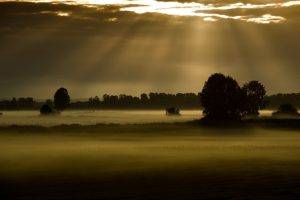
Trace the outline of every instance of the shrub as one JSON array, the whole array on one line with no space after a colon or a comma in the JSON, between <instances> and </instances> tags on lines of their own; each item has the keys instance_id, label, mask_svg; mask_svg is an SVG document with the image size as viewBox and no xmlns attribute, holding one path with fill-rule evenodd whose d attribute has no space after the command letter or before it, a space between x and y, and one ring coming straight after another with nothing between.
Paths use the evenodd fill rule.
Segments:
<instances>
[{"instance_id":1,"label":"shrub","mask_svg":"<svg viewBox=\"0 0 300 200\"><path fill-rule=\"evenodd\" d=\"M166 114L169 115L180 115L180 111L179 108L175 107L171 107L166 109Z\"/></svg>"},{"instance_id":2,"label":"shrub","mask_svg":"<svg viewBox=\"0 0 300 200\"><path fill-rule=\"evenodd\" d=\"M54 114L55 113L54 109L49 106L48 104L44 104L40 109L40 114L43 115L47 115Z\"/></svg>"}]
</instances>

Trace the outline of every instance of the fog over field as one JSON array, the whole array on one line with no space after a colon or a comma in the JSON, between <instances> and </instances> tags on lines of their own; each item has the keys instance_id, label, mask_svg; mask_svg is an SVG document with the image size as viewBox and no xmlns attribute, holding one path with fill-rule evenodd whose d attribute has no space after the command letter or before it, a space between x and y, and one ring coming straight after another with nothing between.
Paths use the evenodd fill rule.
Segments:
<instances>
[{"instance_id":1,"label":"fog over field","mask_svg":"<svg viewBox=\"0 0 300 200\"><path fill-rule=\"evenodd\" d=\"M8 197L20 199L29 199L36 197L43 199L92 199L107 198L111 199L138 198L178 199L213 198L238 198L246 194L249 199L292 199L299 195L300 139L299 131L284 129L276 130L272 129L252 128L248 129L240 128L214 129L188 125L156 124L158 125L123 125L119 127L107 126L99 126L98 132L88 133L88 129L84 132L77 132L76 128L67 132L42 132L38 130L31 132L25 129L14 131L0 130L0 174L3 193Z\"/></svg>"},{"instance_id":2,"label":"fog over field","mask_svg":"<svg viewBox=\"0 0 300 200\"><path fill-rule=\"evenodd\" d=\"M167 116L164 110L99 110L95 111L91 110L76 110L72 111L63 111L60 115L50 116L41 116L39 111L4 111L2 116L0 116L0 126L7 125L32 125L51 126L63 124L71 124L92 125L100 123L110 124L108 123L123 124L141 124L145 123L166 122L186 122L195 120L199 119L203 117L201 110L185 110L181 111L181 115L177 116ZM271 110L265 110L260 112L262 116L270 116L272 112Z\"/></svg>"},{"instance_id":3,"label":"fog over field","mask_svg":"<svg viewBox=\"0 0 300 200\"><path fill-rule=\"evenodd\" d=\"M209 200L300 200L300 195L300 61L299 57L300 41L300 0L0 0L0 200Z\"/></svg>"}]
</instances>

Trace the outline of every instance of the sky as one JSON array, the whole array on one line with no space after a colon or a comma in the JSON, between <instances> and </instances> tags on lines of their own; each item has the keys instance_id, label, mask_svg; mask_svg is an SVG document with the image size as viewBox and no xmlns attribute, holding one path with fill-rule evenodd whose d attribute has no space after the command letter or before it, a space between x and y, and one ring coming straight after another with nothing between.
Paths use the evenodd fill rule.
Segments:
<instances>
[{"instance_id":1,"label":"sky","mask_svg":"<svg viewBox=\"0 0 300 200\"><path fill-rule=\"evenodd\" d=\"M0 98L27 96L38 98L50 98L58 87L66 87L73 98L83 98L97 95L101 96L105 93L112 94L128 94L137 95L143 92L166 92L170 93L185 92L199 92L210 74L218 72L233 76L241 85L249 80L258 80L264 84L269 94L279 93L300 92L300 0L266 0L144 0L30 0L12 1L0 0Z\"/></svg>"}]
</instances>

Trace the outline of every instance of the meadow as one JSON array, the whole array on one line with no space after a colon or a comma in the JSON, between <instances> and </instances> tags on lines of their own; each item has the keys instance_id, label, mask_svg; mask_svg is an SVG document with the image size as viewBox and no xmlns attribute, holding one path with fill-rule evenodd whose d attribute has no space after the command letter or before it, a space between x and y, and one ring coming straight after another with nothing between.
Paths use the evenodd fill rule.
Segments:
<instances>
[{"instance_id":1,"label":"meadow","mask_svg":"<svg viewBox=\"0 0 300 200\"><path fill-rule=\"evenodd\" d=\"M108 124L112 123L121 124L136 124L157 123L166 122L170 123L175 122L185 122L194 120L202 117L202 110L182 110L180 116L165 116L165 110L68 110L63 112L59 115L42 117L41 116L38 110L23 110L21 111L3 111L3 116L0 116L0 126L19 125L28 125L53 126L63 124L69 125L74 124L88 125L99 124ZM259 113L263 116L270 116L273 110L264 110Z\"/></svg>"},{"instance_id":2,"label":"meadow","mask_svg":"<svg viewBox=\"0 0 300 200\"><path fill-rule=\"evenodd\" d=\"M114 125L105 124L91 125L67 125L52 127L24 126L0 127L0 177L1 199L300 199L300 133L298 128L293 129L285 128L273 128L261 126L230 127L222 128L204 127L193 123L155 123L135 125L126 124Z\"/></svg>"}]
</instances>

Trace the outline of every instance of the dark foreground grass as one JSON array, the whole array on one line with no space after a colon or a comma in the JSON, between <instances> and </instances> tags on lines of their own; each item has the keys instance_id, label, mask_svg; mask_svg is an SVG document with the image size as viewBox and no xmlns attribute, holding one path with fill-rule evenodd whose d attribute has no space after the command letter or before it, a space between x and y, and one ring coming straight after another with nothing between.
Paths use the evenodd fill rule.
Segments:
<instances>
[{"instance_id":1,"label":"dark foreground grass","mask_svg":"<svg viewBox=\"0 0 300 200\"><path fill-rule=\"evenodd\" d=\"M182 168L174 166L173 168L164 168L159 170L141 171L103 175L96 174L92 176L89 172L85 175L73 173L73 174L68 171L58 173L48 172L38 176L14 179L2 180L2 195L1 199L295 199L299 199L300 193L300 182L299 166L299 162L289 162L285 164L281 162L271 162L259 160L237 161L225 162L219 159L218 162L210 162L211 167L206 166L190 167Z\"/></svg>"},{"instance_id":2,"label":"dark foreground grass","mask_svg":"<svg viewBox=\"0 0 300 200\"><path fill-rule=\"evenodd\" d=\"M265 122L256 127L251 123L236 127L232 126L220 128L200 125L196 122L188 123L133 125L106 125L84 126L74 125L68 126L44 127L28 126L30 127L13 126L0 128L0 199L173 199L296 199L300 199L300 131L294 126L290 129L286 126L270 127L270 122Z\"/></svg>"}]
</instances>

